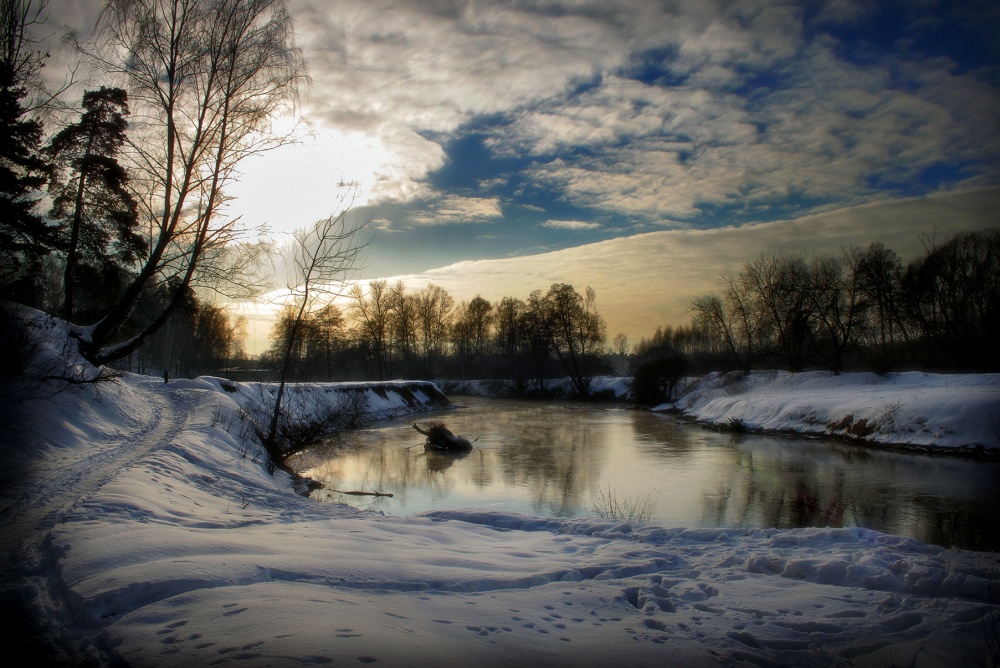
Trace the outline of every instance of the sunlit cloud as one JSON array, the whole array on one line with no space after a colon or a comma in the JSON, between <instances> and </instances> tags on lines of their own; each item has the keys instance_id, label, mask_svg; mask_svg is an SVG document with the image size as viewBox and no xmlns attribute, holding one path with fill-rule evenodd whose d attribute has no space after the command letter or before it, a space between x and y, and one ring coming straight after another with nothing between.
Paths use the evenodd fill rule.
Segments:
<instances>
[{"instance_id":1,"label":"sunlit cloud","mask_svg":"<svg viewBox=\"0 0 1000 668\"><path fill-rule=\"evenodd\" d=\"M573 220L547 220L542 225L546 228L572 230L592 230L599 229L603 226L598 223Z\"/></svg>"},{"instance_id":2,"label":"sunlit cloud","mask_svg":"<svg viewBox=\"0 0 1000 668\"><path fill-rule=\"evenodd\" d=\"M487 222L501 218L503 214L499 199L495 197L491 198L463 197L451 195L430 204L419 212L410 215L409 220L417 225L443 225L450 224Z\"/></svg>"},{"instance_id":3,"label":"sunlit cloud","mask_svg":"<svg viewBox=\"0 0 1000 668\"><path fill-rule=\"evenodd\" d=\"M299 132L297 140L258 156L252 156L241 163L239 180L227 189L230 196L235 197L234 210L243 217L243 222L251 226L265 223L278 231L289 231L303 227L329 215L345 187L356 189L356 206L373 205L385 200L405 202L428 193L419 180L425 173L442 165L445 157L439 145L404 131L369 134L354 131L345 132L319 124L308 132Z\"/></svg>"}]
</instances>

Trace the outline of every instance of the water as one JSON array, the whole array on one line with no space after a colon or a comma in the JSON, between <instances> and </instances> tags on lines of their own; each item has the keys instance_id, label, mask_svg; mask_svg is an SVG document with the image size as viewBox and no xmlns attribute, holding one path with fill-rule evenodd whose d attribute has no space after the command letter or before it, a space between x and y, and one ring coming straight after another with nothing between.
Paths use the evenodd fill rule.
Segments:
<instances>
[{"instance_id":1,"label":"water","mask_svg":"<svg viewBox=\"0 0 1000 668\"><path fill-rule=\"evenodd\" d=\"M720 433L667 416L615 406L461 398L462 408L382 422L370 429L344 432L290 461L298 471L325 484L313 497L403 516L434 509L482 508L559 517L598 516L610 501L647 509L651 520L669 527L741 527L862 526L945 546L1000 551L1000 531L996 530L1000 509L1000 463L906 454L826 440ZM423 424L439 421L466 438L479 438L470 454L454 455L423 452L423 438L410 427L415 420ZM332 491L385 491L392 498L347 495Z\"/></svg>"}]
</instances>

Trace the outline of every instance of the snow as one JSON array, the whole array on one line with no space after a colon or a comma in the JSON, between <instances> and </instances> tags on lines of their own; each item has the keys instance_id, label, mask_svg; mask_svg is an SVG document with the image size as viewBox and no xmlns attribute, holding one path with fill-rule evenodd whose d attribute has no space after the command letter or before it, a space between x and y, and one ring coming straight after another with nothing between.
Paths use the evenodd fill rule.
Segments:
<instances>
[{"instance_id":1,"label":"snow","mask_svg":"<svg viewBox=\"0 0 1000 668\"><path fill-rule=\"evenodd\" d=\"M80 386L6 407L1 443L6 457L21 456L20 476L6 475L3 496L3 602L19 599L32 639L14 638L25 654L38 662L135 666L369 664L384 666L437 664L528 665L995 665L1000 651L995 630L1000 622L999 555L940 547L860 528L775 530L689 529L591 519L562 520L483 510L438 511L411 518L388 517L315 501L294 493L290 476L279 469L271 476L244 426L254 403L266 399L267 389L210 378L174 382L129 375L114 382ZM721 383L704 383L688 409L712 419L751 418L753 406L783 406L814 393L810 406L832 406L819 396L831 382L859 395L856 411L885 402L874 388L914 387L906 374L893 383L859 386L853 378L776 378L773 390L755 380L738 396ZM932 425L967 425L978 440L981 426L976 419L947 421L947 412L980 393L995 396L974 405L995 408L996 378L952 377L915 396L924 408L898 407L896 423L919 413ZM301 390L300 410L321 411L324 402L362 393L372 400L368 415L425 409L430 400L373 386L316 386ZM752 424L787 424L780 411ZM741 395L772 397L737 409ZM942 440L973 441L941 431Z\"/></svg>"},{"instance_id":2,"label":"snow","mask_svg":"<svg viewBox=\"0 0 1000 668\"><path fill-rule=\"evenodd\" d=\"M910 372L888 374L808 372L754 372L749 375L716 373L689 382L682 397L674 404L662 406L656 409L675 408L697 421L722 426L738 425L748 430L783 431L838 437L928 451L976 452L982 450L1000 451L1000 374L977 374L957 375Z\"/></svg>"}]
</instances>

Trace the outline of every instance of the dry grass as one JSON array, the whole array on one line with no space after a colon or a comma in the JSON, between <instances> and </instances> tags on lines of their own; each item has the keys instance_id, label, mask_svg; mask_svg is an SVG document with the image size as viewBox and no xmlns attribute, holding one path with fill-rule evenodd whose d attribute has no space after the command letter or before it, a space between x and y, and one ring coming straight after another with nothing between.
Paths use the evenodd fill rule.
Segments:
<instances>
[{"instance_id":1,"label":"dry grass","mask_svg":"<svg viewBox=\"0 0 1000 668\"><path fill-rule=\"evenodd\" d=\"M599 490L599 498L590 511L599 518L627 521L646 522L651 518L655 509L654 497L649 495L618 497L613 489L609 486L606 495L603 490Z\"/></svg>"}]
</instances>

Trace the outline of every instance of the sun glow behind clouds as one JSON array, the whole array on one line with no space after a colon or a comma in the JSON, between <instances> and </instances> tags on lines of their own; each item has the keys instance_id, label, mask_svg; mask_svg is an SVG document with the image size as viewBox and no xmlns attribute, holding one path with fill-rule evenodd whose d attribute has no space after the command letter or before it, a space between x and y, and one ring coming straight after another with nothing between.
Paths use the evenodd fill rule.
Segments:
<instances>
[{"instance_id":1,"label":"sun glow behind clouds","mask_svg":"<svg viewBox=\"0 0 1000 668\"><path fill-rule=\"evenodd\" d=\"M255 228L264 224L275 232L290 232L304 227L335 212L338 198L346 187L357 188L356 208L373 205L386 199L404 202L420 195L423 189L416 181L428 170L438 167L444 161L440 147L417 136L392 136L341 130L320 125L291 142L245 160L240 166L241 177L227 189L231 198L230 215L239 216L245 226ZM293 120L281 119L275 131L292 132Z\"/></svg>"}]
</instances>

